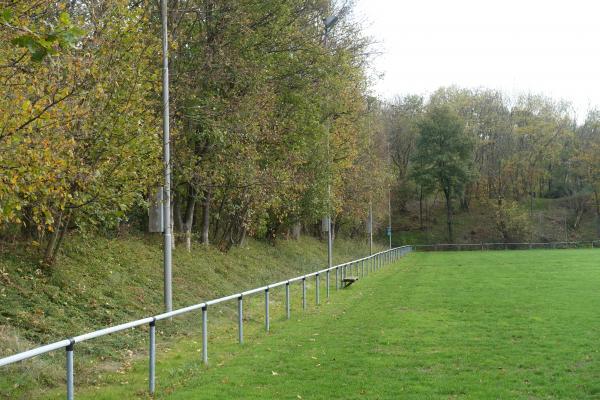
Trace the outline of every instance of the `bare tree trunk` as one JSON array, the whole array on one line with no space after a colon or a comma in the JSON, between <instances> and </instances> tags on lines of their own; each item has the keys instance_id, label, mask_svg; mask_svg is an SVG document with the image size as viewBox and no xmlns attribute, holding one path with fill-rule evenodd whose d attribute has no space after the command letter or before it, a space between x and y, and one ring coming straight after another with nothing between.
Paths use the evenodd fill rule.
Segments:
<instances>
[{"instance_id":1,"label":"bare tree trunk","mask_svg":"<svg viewBox=\"0 0 600 400\"><path fill-rule=\"evenodd\" d=\"M302 227L300 223L298 222L299 223L295 223L292 227L292 238L295 240L299 240L301 233L301 229Z\"/></svg>"},{"instance_id":2,"label":"bare tree trunk","mask_svg":"<svg viewBox=\"0 0 600 400\"><path fill-rule=\"evenodd\" d=\"M419 215L420 229L422 232L423 228L423 189L421 186L419 189Z\"/></svg>"},{"instance_id":3,"label":"bare tree trunk","mask_svg":"<svg viewBox=\"0 0 600 400\"><path fill-rule=\"evenodd\" d=\"M52 266L56 260L56 256L61 245L70 221L72 212L70 209L64 218L64 211L61 211L58 216L56 225L54 230L48 242L45 250L44 259L44 264L47 266Z\"/></svg>"},{"instance_id":4,"label":"bare tree trunk","mask_svg":"<svg viewBox=\"0 0 600 400\"><path fill-rule=\"evenodd\" d=\"M60 227L62 222L63 210L58 214L57 222L50 238L47 244L44 257L44 264L48 266L52 265L54 262L54 256L55 252L54 252L59 235L60 231Z\"/></svg>"},{"instance_id":5,"label":"bare tree trunk","mask_svg":"<svg viewBox=\"0 0 600 400\"><path fill-rule=\"evenodd\" d=\"M244 246L246 241L247 235L247 231L245 227L242 227L242 231L240 239L239 244L240 247Z\"/></svg>"},{"instance_id":6,"label":"bare tree trunk","mask_svg":"<svg viewBox=\"0 0 600 400\"><path fill-rule=\"evenodd\" d=\"M181 213L181 200L180 196L176 195L174 197L173 195L174 223L175 229L178 233L183 231L183 221Z\"/></svg>"},{"instance_id":7,"label":"bare tree trunk","mask_svg":"<svg viewBox=\"0 0 600 400\"><path fill-rule=\"evenodd\" d=\"M210 207L212 192L212 188L208 188L205 192L203 207L203 215L202 238L202 242L205 246L209 244L209 234L210 212Z\"/></svg>"},{"instance_id":8,"label":"bare tree trunk","mask_svg":"<svg viewBox=\"0 0 600 400\"><path fill-rule=\"evenodd\" d=\"M182 227L184 232L186 249L189 252L191 252L191 246L192 232L194 212L196 201L196 192L193 186L189 184L188 188L187 201L185 213L183 222Z\"/></svg>"},{"instance_id":9,"label":"bare tree trunk","mask_svg":"<svg viewBox=\"0 0 600 400\"><path fill-rule=\"evenodd\" d=\"M444 193L446 201L447 219L448 237L449 243L453 243L453 223L452 219L453 215L452 211L451 194L450 189L448 188L444 188Z\"/></svg>"},{"instance_id":10,"label":"bare tree trunk","mask_svg":"<svg viewBox=\"0 0 600 400\"><path fill-rule=\"evenodd\" d=\"M60 248L63 241L65 235L68 229L68 228L72 214L72 210L70 209L64 221L63 226L59 235L58 241L56 244L55 250L55 254L57 253Z\"/></svg>"}]
</instances>

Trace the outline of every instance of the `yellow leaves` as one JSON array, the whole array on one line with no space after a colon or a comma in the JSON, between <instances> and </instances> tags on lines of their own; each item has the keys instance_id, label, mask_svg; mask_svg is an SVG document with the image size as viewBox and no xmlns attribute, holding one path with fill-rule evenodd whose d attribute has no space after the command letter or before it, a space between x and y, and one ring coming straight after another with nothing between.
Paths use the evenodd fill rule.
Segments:
<instances>
[{"instance_id":1,"label":"yellow leaves","mask_svg":"<svg viewBox=\"0 0 600 400\"><path fill-rule=\"evenodd\" d=\"M25 100L22 104L21 108L24 112L29 113L31 113L32 107L31 101L29 100Z\"/></svg>"}]
</instances>

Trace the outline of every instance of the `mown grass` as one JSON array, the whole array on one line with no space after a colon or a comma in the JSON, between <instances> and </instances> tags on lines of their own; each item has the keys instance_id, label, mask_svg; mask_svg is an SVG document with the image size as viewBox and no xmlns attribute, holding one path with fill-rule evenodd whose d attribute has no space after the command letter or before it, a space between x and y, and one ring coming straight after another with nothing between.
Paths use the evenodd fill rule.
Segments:
<instances>
[{"instance_id":1,"label":"mown grass","mask_svg":"<svg viewBox=\"0 0 600 400\"><path fill-rule=\"evenodd\" d=\"M0 254L0 357L108 326L160 313L163 309L162 286L162 249L160 236L132 236L115 239L92 237L70 237L53 274L42 273L33 250L16 245L5 248ZM326 265L327 256L326 245L315 239L304 237L297 241L279 241L276 245L252 240L244 247L236 247L225 253L196 244L190 254L180 247L175 250L173 264L174 307L181 307L316 270ZM145 356L147 332L142 328L95 340L78 346L76 360L78 388L101 385L107 376L118 371L117 376L131 369L137 359ZM46 391L55 388L60 392L64 386L64 352L59 351L0 370L0 398L48 398ZM198 315L190 315L161 326L158 334L161 349L168 349L171 345L196 334L194 330L198 325ZM334 246L334 262L362 257L369 252L366 243L337 239ZM210 318L219 327L219 320L228 321L235 304L215 309Z\"/></svg>"},{"instance_id":2,"label":"mown grass","mask_svg":"<svg viewBox=\"0 0 600 400\"><path fill-rule=\"evenodd\" d=\"M254 310L254 329L243 346L235 344L235 319L222 331L217 330L210 340L210 368L203 368L200 363L198 327L196 340L182 342L159 356L157 398L184 399L485 399L600 399L600 356L598 352L600 324L600 271L596 261L598 250L532 250L523 251L416 253L334 295L330 302L304 312L295 308L292 321L283 321L283 309L275 313L271 334L260 333L262 322L259 309ZM124 375L111 377L114 383L96 390L81 390L77 398L101 400L145 396L146 362L138 362Z\"/></svg>"}]
</instances>

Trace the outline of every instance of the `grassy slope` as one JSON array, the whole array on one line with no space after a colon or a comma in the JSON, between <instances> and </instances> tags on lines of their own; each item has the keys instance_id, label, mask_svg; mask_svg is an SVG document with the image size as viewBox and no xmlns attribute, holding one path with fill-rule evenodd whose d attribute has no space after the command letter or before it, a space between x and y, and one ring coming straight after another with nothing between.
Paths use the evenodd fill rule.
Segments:
<instances>
[{"instance_id":1,"label":"grassy slope","mask_svg":"<svg viewBox=\"0 0 600 400\"><path fill-rule=\"evenodd\" d=\"M211 368L199 368L198 342L188 341L160 357L158 398L179 399L300 399L397 399L600 399L598 341L600 298L598 294L600 271L597 266L598 250L528 251L447 253L417 253L334 296L331 302L304 314L295 309L293 321L284 323L276 313L271 336L255 333L245 346L234 345L234 328L230 337L211 339ZM135 364L128 377L115 378L114 384L99 391L81 391L78 398L110 399L127 398L144 392L146 363Z\"/></svg>"},{"instance_id":2,"label":"grassy slope","mask_svg":"<svg viewBox=\"0 0 600 400\"><path fill-rule=\"evenodd\" d=\"M41 275L31 251L17 247L5 250L0 256L0 357L70 336L162 312L162 257L160 237L143 236L116 239L72 237L68 240L56 271L50 276ZM304 271L312 271L326 264L326 247L316 239L304 238L298 241L281 241L275 246L251 240L245 248L235 248L225 254L212 248L195 247L190 254L179 248L174 253L174 307L180 307L297 275ZM86 362L78 365L78 384L96 384L101 381L103 372L127 369L144 347L145 332L138 330L108 337L79 346L78 353L86 355ZM4 370L0 376L0 397L35 396L29 390L40 385L50 387L62 385L64 356L60 351L47 356L38 358ZM189 326L197 326L196 315L175 320L159 332L163 346L189 333ZM340 239L335 242L335 262L365 256L368 246Z\"/></svg>"}]
</instances>

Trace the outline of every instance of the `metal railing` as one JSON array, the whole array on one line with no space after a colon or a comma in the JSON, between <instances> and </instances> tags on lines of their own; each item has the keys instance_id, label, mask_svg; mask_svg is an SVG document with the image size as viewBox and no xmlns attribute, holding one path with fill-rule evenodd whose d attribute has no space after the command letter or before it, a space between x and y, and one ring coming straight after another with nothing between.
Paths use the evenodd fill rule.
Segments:
<instances>
[{"instance_id":1,"label":"metal railing","mask_svg":"<svg viewBox=\"0 0 600 400\"><path fill-rule=\"evenodd\" d=\"M413 250L413 246L402 246L374 254L360 259L351 261L290 279L242 292L153 316L114 326L66 339L0 359L0 367L12 364L63 348L66 352L66 398L70 400L74 399L74 348L76 344L96 338L148 324L149 330L149 383L148 390L150 394L155 394L156 354L156 323L177 316L201 309L202 321L202 360L204 364L208 365L208 308L214 305L237 299L238 305L238 342L242 344L244 339L243 326L243 301L245 297L259 293L264 293L265 307L265 331L270 331L269 300L269 290L285 285L285 307L287 320L291 317L290 298L290 285L296 282L302 282L302 306L305 310L307 306L306 283L307 278L314 277L316 285L315 294L316 305L320 305L320 276L326 274L326 297L330 297L330 273L335 270L335 290L341 288L341 278L346 277L348 272L355 273L357 277L363 277L378 270L386 264L396 260Z\"/></svg>"},{"instance_id":2,"label":"metal railing","mask_svg":"<svg viewBox=\"0 0 600 400\"><path fill-rule=\"evenodd\" d=\"M479 250L514 250L537 249L557 249L580 248L600 248L600 243L599 239L594 241L580 241L548 242L520 242L506 243L502 242L494 243L460 243L452 244L448 243L420 245L413 245L414 250L419 251L456 251Z\"/></svg>"}]
</instances>

